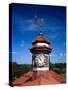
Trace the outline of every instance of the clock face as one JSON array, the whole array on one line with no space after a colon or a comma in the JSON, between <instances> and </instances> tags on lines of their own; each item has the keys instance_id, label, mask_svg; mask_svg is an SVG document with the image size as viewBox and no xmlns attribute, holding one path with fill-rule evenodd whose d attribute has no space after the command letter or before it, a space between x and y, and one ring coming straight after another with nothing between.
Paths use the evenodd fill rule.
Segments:
<instances>
[{"instance_id":1,"label":"clock face","mask_svg":"<svg viewBox=\"0 0 68 90\"><path fill-rule=\"evenodd\" d=\"M47 55L43 54L38 54L37 56L36 54L35 60L35 64L38 66L43 66L47 65L48 57Z\"/></svg>"}]
</instances>

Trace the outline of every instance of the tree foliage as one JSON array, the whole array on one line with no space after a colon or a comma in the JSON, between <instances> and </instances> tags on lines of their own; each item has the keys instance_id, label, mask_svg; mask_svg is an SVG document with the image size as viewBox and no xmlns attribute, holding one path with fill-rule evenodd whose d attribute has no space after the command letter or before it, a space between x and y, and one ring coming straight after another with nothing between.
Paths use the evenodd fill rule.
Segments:
<instances>
[{"instance_id":1,"label":"tree foliage","mask_svg":"<svg viewBox=\"0 0 68 90\"><path fill-rule=\"evenodd\" d=\"M32 65L30 64L18 64L15 62L13 62L12 65L12 79L15 80L16 79L25 73L31 70L32 70Z\"/></svg>"}]
</instances>

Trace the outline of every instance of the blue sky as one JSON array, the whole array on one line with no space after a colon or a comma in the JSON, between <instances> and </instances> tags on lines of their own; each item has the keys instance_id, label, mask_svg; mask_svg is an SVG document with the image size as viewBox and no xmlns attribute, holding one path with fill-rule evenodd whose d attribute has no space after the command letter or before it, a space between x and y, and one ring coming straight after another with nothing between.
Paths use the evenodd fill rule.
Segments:
<instances>
[{"instance_id":1,"label":"blue sky","mask_svg":"<svg viewBox=\"0 0 68 90\"><path fill-rule=\"evenodd\" d=\"M32 46L32 40L36 38L39 34L39 29L33 22L35 16L36 14L39 18L43 18L44 22L43 23L43 27L42 25L41 29L43 32L46 38L47 37L49 39L52 49L53 49L50 55L51 55L51 62L54 63L66 62L66 9L65 7L55 6L47 6L37 5L33 5L17 4L13 4L12 7L12 61L15 62L23 64L24 63L32 63L32 55L29 50Z\"/></svg>"}]
</instances>

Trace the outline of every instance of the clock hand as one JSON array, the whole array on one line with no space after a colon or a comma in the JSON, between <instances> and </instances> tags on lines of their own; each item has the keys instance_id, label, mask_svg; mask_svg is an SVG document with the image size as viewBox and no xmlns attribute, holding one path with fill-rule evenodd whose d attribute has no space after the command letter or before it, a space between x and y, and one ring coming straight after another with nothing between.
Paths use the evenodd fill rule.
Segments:
<instances>
[{"instance_id":1,"label":"clock hand","mask_svg":"<svg viewBox=\"0 0 68 90\"><path fill-rule=\"evenodd\" d=\"M39 58L41 62L41 58L39 56Z\"/></svg>"}]
</instances>

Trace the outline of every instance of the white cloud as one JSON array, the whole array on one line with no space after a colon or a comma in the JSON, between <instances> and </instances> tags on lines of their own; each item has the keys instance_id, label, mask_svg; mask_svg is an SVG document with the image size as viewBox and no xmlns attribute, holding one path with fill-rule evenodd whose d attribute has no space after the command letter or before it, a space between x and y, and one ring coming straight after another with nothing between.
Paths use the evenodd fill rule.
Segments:
<instances>
[{"instance_id":1,"label":"white cloud","mask_svg":"<svg viewBox=\"0 0 68 90\"><path fill-rule=\"evenodd\" d=\"M61 58L63 55L63 53L60 53Z\"/></svg>"},{"instance_id":2,"label":"white cloud","mask_svg":"<svg viewBox=\"0 0 68 90\"><path fill-rule=\"evenodd\" d=\"M25 46L24 45L24 40L22 40L20 44L21 47Z\"/></svg>"},{"instance_id":3,"label":"white cloud","mask_svg":"<svg viewBox=\"0 0 68 90\"><path fill-rule=\"evenodd\" d=\"M61 57L65 57L66 55L66 53L62 53L61 51L60 55Z\"/></svg>"}]
</instances>

